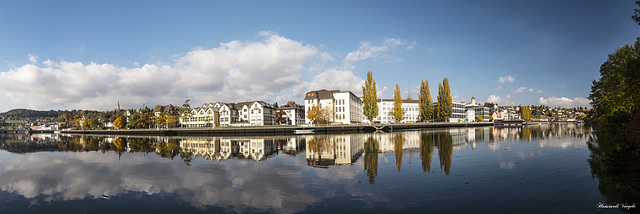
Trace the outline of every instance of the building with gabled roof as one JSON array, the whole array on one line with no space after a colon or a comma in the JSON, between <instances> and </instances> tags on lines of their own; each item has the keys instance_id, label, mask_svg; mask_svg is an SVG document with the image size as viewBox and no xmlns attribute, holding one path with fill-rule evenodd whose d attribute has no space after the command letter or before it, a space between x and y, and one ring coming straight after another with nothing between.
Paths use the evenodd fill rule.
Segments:
<instances>
[{"instance_id":1,"label":"building with gabled roof","mask_svg":"<svg viewBox=\"0 0 640 214\"><path fill-rule=\"evenodd\" d=\"M353 124L362 123L363 115L363 104L362 99L350 91L330 90L323 89L321 90L307 92L305 95L305 123L309 124L311 121L307 118L308 112L313 106L317 106L329 110L331 115L329 120L331 123L346 124Z\"/></svg>"}]
</instances>

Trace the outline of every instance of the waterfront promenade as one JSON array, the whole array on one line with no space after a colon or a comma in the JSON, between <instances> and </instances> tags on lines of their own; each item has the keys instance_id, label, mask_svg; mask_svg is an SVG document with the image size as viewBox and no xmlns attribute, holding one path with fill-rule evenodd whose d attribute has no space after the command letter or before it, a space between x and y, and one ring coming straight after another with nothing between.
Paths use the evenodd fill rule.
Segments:
<instances>
[{"instance_id":1,"label":"waterfront promenade","mask_svg":"<svg viewBox=\"0 0 640 214\"><path fill-rule=\"evenodd\" d=\"M296 126L271 126L237 127L196 128L179 128L157 129L130 129L108 130L73 130L61 131L61 133L72 134L85 134L108 135L143 135L166 136L236 136L259 135L293 135L295 131L303 129L308 130L313 130L315 134L357 133L360 132L372 132L376 131L374 125L379 127L384 131L389 131L409 129L432 128L464 127L493 126L493 122L456 123L437 122L435 123L419 123L397 124L381 125L383 124L366 125L362 124L354 125L311 126L306 127Z\"/></svg>"}]
</instances>

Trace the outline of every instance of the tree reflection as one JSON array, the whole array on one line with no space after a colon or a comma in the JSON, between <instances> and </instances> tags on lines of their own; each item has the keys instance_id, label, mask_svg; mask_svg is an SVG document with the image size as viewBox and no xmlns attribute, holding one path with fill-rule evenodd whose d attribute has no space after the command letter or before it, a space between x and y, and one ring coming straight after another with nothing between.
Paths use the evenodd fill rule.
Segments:
<instances>
[{"instance_id":1,"label":"tree reflection","mask_svg":"<svg viewBox=\"0 0 640 214\"><path fill-rule=\"evenodd\" d=\"M398 133L393 136L394 147L394 151L396 160L396 164L398 171L399 172L400 172L402 163L403 153L403 136L400 134L402 133Z\"/></svg>"},{"instance_id":2,"label":"tree reflection","mask_svg":"<svg viewBox=\"0 0 640 214\"><path fill-rule=\"evenodd\" d=\"M420 136L420 157L422 161L422 165L423 173L425 172L430 173L431 161L434 147L434 143L433 134L429 133L422 133Z\"/></svg>"},{"instance_id":3,"label":"tree reflection","mask_svg":"<svg viewBox=\"0 0 640 214\"><path fill-rule=\"evenodd\" d=\"M365 146L364 164L364 168L367 172L367 176L369 177L369 183L371 184L375 184L375 178L377 177L378 165L379 142L372 137L370 137L365 141L364 148Z\"/></svg>"},{"instance_id":4,"label":"tree reflection","mask_svg":"<svg viewBox=\"0 0 640 214\"><path fill-rule=\"evenodd\" d=\"M588 137L587 144L591 153L588 160L593 178L598 178L599 184L599 190L602 195L605 196L608 204L623 204L627 203L629 205L640 202L640 172L640 154L636 151L620 146L621 142L614 142L596 131L596 133ZM636 208L631 210L619 209L626 212L636 212L640 209Z\"/></svg>"},{"instance_id":5,"label":"tree reflection","mask_svg":"<svg viewBox=\"0 0 640 214\"><path fill-rule=\"evenodd\" d=\"M451 158L453 150L453 140L452 136L448 133L444 132L441 132L437 133L436 138L438 149L438 153L440 161L440 167L442 170L444 165L444 167L445 175L449 175L451 166Z\"/></svg>"}]
</instances>

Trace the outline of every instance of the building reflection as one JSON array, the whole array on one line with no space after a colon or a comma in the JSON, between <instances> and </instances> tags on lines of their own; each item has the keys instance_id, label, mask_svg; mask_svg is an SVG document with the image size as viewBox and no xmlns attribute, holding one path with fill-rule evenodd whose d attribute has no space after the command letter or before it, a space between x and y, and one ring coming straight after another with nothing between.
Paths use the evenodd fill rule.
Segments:
<instances>
[{"instance_id":1,"label":"building reflection","mask_svg":"<svg viewBox=\"0 0 640 214\"><path fill-rule=\"evenodd\" d=\"M583 137L592 131L579 124L571 123L541 123L533 125L518 127L482 127L435 129L388 133L367 133L328 135L241 137L174 137L152 136L147 137L70 135L46 134L20 135L11 134L0 137L0 149L15 153L25 153L47 151L73 151L77 152L92 151L113 151L120 155L137 152L155 153L159 156L172 159L178 155L187 162L194 158L201 158L205 160L226 160L234 158L248 160L261 161L279 153L294 156L304 153L309 166L351 165L364 154L366 163L365 169L373 176L377 170L374 157L380 158L377 153L394 153L397 170L401 172L404 161L412 165L414 153L418 155L424 172L431 172L431 158L437 149L441 167L448 174L452 164L450 158L452 151L464 149L469 145L474 152L479 144L486 144L489 149L497 150L503 142L514 140L537 143L542 147L554 147L583 146L585 145L572 145L572 141L548 141L544 139L566 136Z\"/></svg>"},{"instance_id":2,"label":"building reflection","mask_svg":"<svg viewBox=\"0 0 640 214\"><path fill-rule=\"evenodd\" d=\"M341 135L320 135L308 136L306 140L306 158L309 166L325 167L331 165L349 165L353 163L363 154L364 146L364 134L343 134Z\"/></svg>"}]
</instances>

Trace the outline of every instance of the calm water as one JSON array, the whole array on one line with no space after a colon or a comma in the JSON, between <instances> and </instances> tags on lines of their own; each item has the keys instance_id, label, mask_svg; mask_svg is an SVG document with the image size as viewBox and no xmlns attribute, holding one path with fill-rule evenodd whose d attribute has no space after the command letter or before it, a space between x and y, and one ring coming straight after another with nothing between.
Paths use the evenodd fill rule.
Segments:
<instances>
[{"instance_id":1,"label":"calm water","mask_svg":"<svg viewBox=\"0 0 640 214\"><path fill-rule=\"evenodd\" d=\"M596 209L599 203L608 203L600 192L598 178L592 175L589 163L590 152L587 146L588 130L574 124L561 124L506 128L431 129L391 133L370 133L362 134L249 137L137 137L38 135L6 135L0 138L0 213L41 213L45 212L74 213L203 213L221 212L242 213L380 213L402 211L412 213L472 213L619 213L616 209Z\"/></svg>"}]
</instances>

